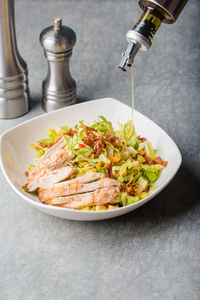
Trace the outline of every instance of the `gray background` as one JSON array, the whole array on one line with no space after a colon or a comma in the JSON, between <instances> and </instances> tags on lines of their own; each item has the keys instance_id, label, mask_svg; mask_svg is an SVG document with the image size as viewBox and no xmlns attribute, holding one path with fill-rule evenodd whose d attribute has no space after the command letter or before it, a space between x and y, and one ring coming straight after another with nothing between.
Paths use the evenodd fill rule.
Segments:
<instances>
[{"instance_id":1,"label":"gray background","mask_svg":"<svg viewBox=\"0 0 200 300\"><path fill-rule=\"evenodd\" d=\"M152 119L171 135L181 150L183 157L182 167L170 185L150 202L136 211L115 219L89 223L69 221L46 215L27 205L11 190L3 176L0 179L0 300L71 299L167 299L195 300L200 299L200 226L199 181L199 127L200 45L199 22L200 4L199 0L190 0L175 25L162 25L157 34L149 51L139 53L135 60L135 108ZM52 23L54 16L62 16L64 24L72 27L77 32L77 41L71 62L71 73L77 79L79 102L104 97L114 97L127 104L131 105L130 77L128 73L122 73L117 68L120 57L126 46L125 33L137 20L141 12L135 0L104 0L27 1L16 0L16 22L18 43L21 54L28 63L32 103L31 111L23 117L13 120L0 120L0 132L42 113L40 102L41 94L41 83L46 74L46 62L38 40L40 31Z\"/></svg>"}]
</instances>

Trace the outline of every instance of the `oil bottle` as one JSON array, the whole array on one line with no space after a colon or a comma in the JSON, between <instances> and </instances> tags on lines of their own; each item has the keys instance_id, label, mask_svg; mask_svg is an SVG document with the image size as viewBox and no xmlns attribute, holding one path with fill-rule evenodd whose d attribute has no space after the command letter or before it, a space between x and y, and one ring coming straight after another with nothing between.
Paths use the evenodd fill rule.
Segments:
<instances>
[{"instance_id":1,"label":"oil bottle","mask_svg":"<svg viewBox=\"0 0 200 300\"><path fill-rule=\"evenodd\" d=\"M126 66L130 67L133 63L135 56L139 50L148 50L152 43L152 40L158 29L162 23L166 23L170 24L175 22L188 0L139 0L139 6L143 9L143 13L134 27L126 33L126 38L129 43L126 51L122 54L122 58L119 67L121 70L126 71Z\"/></svg>"}]
</instances>

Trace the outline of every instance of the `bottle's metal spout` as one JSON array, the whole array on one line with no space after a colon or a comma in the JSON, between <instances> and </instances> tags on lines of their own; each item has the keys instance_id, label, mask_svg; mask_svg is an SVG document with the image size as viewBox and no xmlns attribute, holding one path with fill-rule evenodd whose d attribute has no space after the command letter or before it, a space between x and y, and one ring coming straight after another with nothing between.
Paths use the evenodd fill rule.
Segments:
<instances>
[{"instance_id":1,"label":"bottle's metal spout","mask_svg":"<svg viewBox=\"0 0 200 300\"><path fill-rule=\"evenodd\" d=\"M141 46L139 43L130 41L132 42L129 42L128 46L126 50L122 55L122 58L120 62L119 67L122 71L126 71L126 66L132 66L134 59L135 56L139 50Z\"/></svg>"},{"instance_id":2,"label":"bottle's metal spout","mask_svg":"<svg viewBox=\"0 0 200 300\"><path fill-rule=\"evenodd\" d=\"M126 71L126 66L132 66L135 56L140 49L144 51L148 49L151 46L152 42L151 42L154 36L162 22L167 23L174 23L182 10L187 1L188 0L139 0L139 4L144 11L139 20L133 28L126 33L126 38L129 43L127 49L123 54L119 67L122 71Z\"/></svg>"}]
</instances>

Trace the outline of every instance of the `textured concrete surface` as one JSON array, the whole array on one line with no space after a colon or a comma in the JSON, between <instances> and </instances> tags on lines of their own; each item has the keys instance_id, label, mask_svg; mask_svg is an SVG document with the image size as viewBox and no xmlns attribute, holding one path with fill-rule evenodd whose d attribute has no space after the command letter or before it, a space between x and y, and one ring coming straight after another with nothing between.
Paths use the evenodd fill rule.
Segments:
<instances>
[{"instance_id":1,"label":"textured concrete surface","mask_svg":"<svg viewBox=\"0 0 200 300\"><path fill-rule=\"evenodd\" d=\"M200 240L199 167L199 136L200 50L199 18L200 8L199 0L193 0L188 3L176 24L162 26L156 36L151 49L145 53L139 53L135 61L135 108L150 117L167 131L179 146L183 156L183 164L177 176L162 193L146 205L130 214L111 220L90 223L67 221L46 215L25 204L9 187L2 174L0 181L0 300L86 299L90 300L131 299L141 300L162 299L200 300ZM126 46L125 33L136 21L141 12L135 0L102 0L28 1L16 0L16 23L19 49L29 66L32 108L28 114L15 120L0 120L0 128L1 132L23 121L43 113L40 106L41 90L41 82L46 73L46 64L38 39L41 30L52 23L54 16L62 16L65 24L74 28L77 34L77 41L71 63L72 75L77 79L79 101L111 96L129 104L131 103L129 74L122 73L117 68L120 57Z\"/></svg>"}]
</instances>

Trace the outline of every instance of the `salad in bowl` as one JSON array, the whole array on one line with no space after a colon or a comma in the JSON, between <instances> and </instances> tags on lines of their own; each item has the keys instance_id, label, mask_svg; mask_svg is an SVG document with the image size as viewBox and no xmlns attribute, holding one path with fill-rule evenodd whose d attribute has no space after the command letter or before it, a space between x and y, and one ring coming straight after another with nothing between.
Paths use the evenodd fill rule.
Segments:
<instances>
[{"instance_id":1,"label":"salad in bowl","mask_svg":"<svg viewBox=\"0 0 200 300\"><path fill-rule=\"evenodd\" d=\"M114 130L111 122L101 115L98 119L89 125L83 121L79 121L73 128L66 126L47 130L47 138L42 139L31 145L36 151L36 158L35 163L30 165L26 171L27 181L23 188L26 192L37 194L41 202L47 205L51 205L66 208L91 211L97 211L115 209L135 203L148 196L149 191L157 187L153 184L158 178L163 168L167 166L167 161L156 155L156 151L145 137L141 137L136 134L133 123L131 120L124 124L118 124L118 130Z\"/></svg>"}]
</instances>

